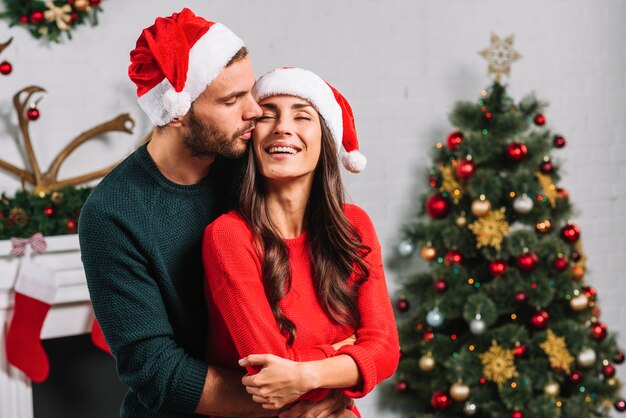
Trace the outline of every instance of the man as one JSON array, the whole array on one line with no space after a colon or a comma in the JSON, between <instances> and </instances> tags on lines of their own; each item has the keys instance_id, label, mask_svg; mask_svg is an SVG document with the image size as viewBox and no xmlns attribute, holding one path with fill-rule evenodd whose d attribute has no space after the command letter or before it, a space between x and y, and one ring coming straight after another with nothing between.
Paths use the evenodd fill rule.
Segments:
<instances>
[{"instance_id":1,"label":"man","mask_svg":"<svg viewBox=\"0 0 626 418\"><path fill-rule=\"evenodd\" d=\"M220 369L203 363L206 331L206 309L202 291L203 275L200 253L202 231L223 209L230 186L228 177L220 172L219 156L235 158L243 155L260 111L251 94L254 76L243 42L225 26L206 21L185 8L181 13L156 20L154 25L144 30L131 54L130 77L137 86L139 104L156 126L151 141L137 150L101 181L83 207L79 223L82 257L94 311L116 361L119 377L129 388L121 409L121 417L187 417L196 414L230 416L274 416L276 411L266 411L253 402L241 383L242 373ZM347 399L335 393L318 404L301 403L281 413L281 417L301 416L340 417L354 416L345 410Z\"/></svg>"}]
</instances>

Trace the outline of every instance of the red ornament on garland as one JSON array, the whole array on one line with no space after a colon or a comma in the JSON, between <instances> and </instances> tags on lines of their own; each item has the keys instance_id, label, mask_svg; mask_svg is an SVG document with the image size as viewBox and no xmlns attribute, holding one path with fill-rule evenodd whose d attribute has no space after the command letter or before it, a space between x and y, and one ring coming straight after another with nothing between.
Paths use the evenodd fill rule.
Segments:
<instances>
[{"instance_id":1,"label":"red ornament on garland","mask_svg":"<svg viewBox=\"0 0 626 418\"><path fill-rule=\"evenodd\" d=\"M5 75L9 75L12 71L12 64L7 61L2 61L4 62L0 63L0 74Z\"/></svg>"},{"instance_id":2,"label":"red ornament on garland","mask_svg":"<svg viewBox=\"0 0 626 418\"><path fill-rule=\"evenodd\" d=\"M426 208L427 212L431 217L435 219L439 219L443 218L447 215L450 208L450 204L448 200L440 194L435 194L428 199L426 204Z\"/></svg>"},{"instance_id":3,"label":"red ornament on garland","mask_svg":"<svg viewBox=\"0 0 626 418\"><path fill-rule=\"evenodd\" d=\"M564 199L569 198L569 193L567 189L563 188L557 187L556 192L557 190L557 197L560 199Z\"/></svg>"},{"instance_id":4,"label":"red ornament on garland","mask_svg":"<svg viewBox=\"0 0 626 418\"><path fill-rule=\"evenodd\" d=\"M520 358L524 356L526 354L527 350L526 346L520 344L513 349L514 353L514 356Z\"/></svg>"},{"instance_id":5,"label":"red ornament on garland","mask_svg":"<svg viewBox=\"0 0 626 418\"><path fill-rule=\"evenodd\" d=\"M548 325L549 318L549 314L545 311L541 310L535 314L531 317L531 323L535 328L539 329L543 329L547 327Z\"/></svg>"},{"instance_id":6,"label":"red ornament on garland","mask_svg":"<svg viewBox=\"0 0 626 418\"><path fill-rule=\"evenodd\" d=\"M455 263L460 265L463 261L463 257L461 253L457 250L450 250L445 254L445 259L446 265L450 265Z\"/></svg>"},{"instance_id":7,"label":"red ornament on garland","mask_svg":"<svg viewBox=\"0 0 626 418\"><path fill-rule=\"evenodd\" d=\"M489 264L489 270L491 275L495 277L497 277L501 276L505 272L507 265L506 261L499 259L495 259L497 260L492 260Z\"/></svg>"},{"instance_id":8,"label":"red ornament on garland","mask_svg":"<svg viewBox=\"0 0 626 418\"><path fill-rule=\"evenodd\" d=\"M544 161L540 166L540 171L545 174L551 174L554 170L554 166L551 161L547 160L549 161Z\"/></svg>"},{"instance_id":9,"label":"red ornament on garland","mask_svg":"<svg viewBox=\"0 0 626 418\"><path fill-rule=\"evenodd\" d=\"M614 406L617 411L622 412L626 411L626 401L624 400L619 400L615 402Z\"/></svg>"},{"instance_id":10,"label":"red ornament on garland","mask_svg":"<svg viewBox=\"0 0 626 418\"><path fill-rule=\"evenodd\" d=\"M605 324L600 322L599 323L595 323L591 326L592 336L595 340L600 341L604 340L606 338L607 334L607 328Z\"/></svg>"},{"instance_id":11,"label":"red ornament on garland","mask_svg":"<svg viewBox=\"0 0 626 418\"><path fill-rule=\"evenodd\" d=\"M408 311L410 307L410 304L408 300L404 298L400 298L396 303L396 306L399 312L404 313Z\"/></svg>"},{"instance_id":12,"label":"red ornament on garland","mask_svg":"<svg viewBox=\"0 0 626 418\"><path fill-rule=\"evenodd\" d=\"M575 251L571 253L571 256L572 260L576 262L580 260L581 258L581 256L579 252Z\"/></svg>"},{"instance_id":13,"label":"red ornament on garland","mask_svg":"<svg viewBox=\"0 0 626 418\"><path fill-rule=\"evenodd\" d=\"M29 17L27 16L20 16L19 21L22 24L27 24L29 21Z\"/></svg>"},{"instance_id":14,"label":"red ornament on garland","mask_svg":"<svg viewBox=\"0 0 626 418\"><path fill-rule=\"evenodd\" d=\"M442 279L438 279L433 285L433 287L436 293L443 293L447 291L448 287L446 280Z\"/></svg>"},{"instance_id":15,"label":"red ornament on garland","mask_svg":"<svg viewBox=\"0 0 626 418\"><path fill-rule=\"evenodd\" d=\"M573 370L569 375L569 379L572 383L577 384L579 384L582 380L583 376L581 372L576 370Z\"/></svg>"},{"instance_id":16,"label":"red ornament on garland","mask_svg":"<svg viewBox=\"0 0 626 418\"><path fill-rule=\"evenodd\" d=\"M403 393L407 391L408 389L408 384L407 382L403 380L399 380L395 385L395 390L399 393Z\"/></svg>"},{"instance_id":17,"label":"red ornament on garland","mask_svg":"<svg viewBox=\"0 0 626 418\"><path fill-rule=\"evenodd\" d=\"M527 156L528 152L527 145L517 142L510 144L507 148L507 157L511 160L517 162L521 161Z\"/></svg>"},{"instance_id":18,"label":"red ornament on garland","mask_svg":"<svg viewBox=\"0 0 626 418\"><path fill-rule=\"evenodd\" d=\"M614 361L616 364L620 364L624 363L625 357L625 355L623 351L619 351L616 355L614 359Z\"/></svg>"},{"instance_id":19,"label":"red ornament on garland","mask_svg":"<svg viewBox=\"0 0 626 418\"><path fill-rule=\"evenodd\" d=\"M431 399L431 404L435 409L442 410L448 409L452 405L453 401L450 395L444 390L441 390L434 393Z\"/></svg>"},{"instance_id":20,"label":"red ornament on garland","mask_svg":"<svg viewBox=\"0 0 626 418\"><path fill-rule=\"evenodd\" d=\"M534 123L539 126L541 126L545 125L546 121L546 119L544 115L542 114L537 114L534 119Z\"/></svg>"},{"instance_id":21,"label":"red ornament on garland","mask_svg":"<svg viewBox=\"0 0 626 418\"><path fill-rule=\"evenodd\" d=\"M89 0L90 6L95 7L97 7L99 4L100 6L101 0Z\"/></svg>"},{"instance_id":22,"label":"red ornament on garland","mask_svg":"<svg viewBox=\"0 0 626 418\"><path fill-rule=\"evenodd\" d=\"M447 148L453 151L457 149L458 147L462 142L464 138L463 133L459 131L453 131L448 135L447 140Z\"/></svg>"},{"instance_id":23,"label":"red ornament on garland","mask_svg":"<svg viewBox=\"0 0 626 418\"><path fill-rule=\"evenodd\" d=\"M49 207L45 207L47 208L44 208L43 213L48 216L50 216L54 214L54 212L53 208Z\"/></svg>"},{"instance_id":24,"label":"red ornament on garland","mask_svg":"<svg viewBox=\"0 0 626 418\"><path fill-rule=\"evenodd\" d=\"M45 17L43 12L38 10L31 13L31 14L29 19L32 24L36 25L40 24L44 21Z\"/></svg>"},{"instance_id":25,"label":"red ornament on garland","mask_svg":"<svg viewBox=\"0 0 626 418\"><path fill-rule=\"evenodd\" d=\"M554 260L553 264L554 268L558 271L564 271L568 268L569 264L569 260L568 258L563 256L564 255L560 255Z\"/></svg>"},{"instance_id":26,"label":"red ornament on garland","mask_svg":"<svg viewBox=\"0 0 626 418\"><path fill-rule=\"evenodd\" d=\"M40 115L40 112L36 107L32 107L28 109L26 113L27 118L31 121L35 121L39 119Z\"/></svg>"},{"instance_id":27,"label":"red ornament on garland","mask_svg":"<svg viewBox=\"0 0 626 418\"><path fill-rule=\"evenodd\" d=\"M527 300L527 296L525 292L517 292L514 297L514 299L516 303L521 304L525 303Z\"/></svg>"},{"instance_id":28,"label":"red ornament on garland","mask_svg":"<svg viewBox=\"0 0 626 418\"><path fill-rule=\"evenodd\" d=\"M602 372L605 378L609 379L615 376L616 370L614 366L610 364L603 366Z\"/></svg>"},{"instance_id":29,"label":"red ornament on garland","mask_svg":"<svg viewBox=\"0 0 626 418\"><path fill-rule=\"evenodd\" d=\"M560 135L555 135L553 139L553 143L554 147L558 148L562 148L566 145L566 141L564 137Z\"/></svg>"},{"instance_id":30,"label":"red ornament on garland","mask_svg":"<svg viewBox=\"0 0 626 418\"><path fill-rule=\"evenodd\" d=\"M562 238L569 243L573 243L577 242L580 237L581 232L579 227L577 225L573 224L570 223L562 228L561 233Z\"/></svg>"},{"instance_id":31,"label":"red ornament on garland","mask_svg":"<svg viewBox=\"0 0 626 418\"><path fill-rule=\"evenodd\" d=\"M516 262L517 267L521 270L526 271L531 271L535 269L538 263L538 258L536 254L532 252L526 252L517 257Z\"/></svg>"},{"instance_id":32,"label":"red ornament on garland","mask_svg":"<svg viewBox=\"0 0 626 418\"><path fill-rule=\"evenodd\" d=\"M597 293L596 289L592 287L588 286L584 286L581 290L582 290L587 298L591 300L595 300Z\"/></svg>"},{"instance_id":33,"label":"red ornament on garland","mask_svg":"<svg viewBox=\"0 0 626 418\"><path fill-rule=\"evenodd\" d=\"M79 16L78 13L74 12L73 12L71 14L71 21L72 23L76 21L76 19L77 21Z\"/></svg>"},{"instance_id":34,"label":"red ornament on garland","mask_svg":"<svg viewBox=\"0 0 626 418\"><path fill-rule=\"evenodd\" d=\"M474 163L469 156L468 159L459 162L456 167L456 172L457 176L461 179L466 180L470 178L474 175L476 171L476 167Z\"/></svg>"},{"instance_id":35,"label":"red ornament on garland","mask_svg":"<svg viewBox=\"0 0 626 418\"><path fill-rule=\"evenodd\" d=\"M520 411L515 411L511 413L511 418L524 418L524 414Z\"/></svg>"}]
</instances>

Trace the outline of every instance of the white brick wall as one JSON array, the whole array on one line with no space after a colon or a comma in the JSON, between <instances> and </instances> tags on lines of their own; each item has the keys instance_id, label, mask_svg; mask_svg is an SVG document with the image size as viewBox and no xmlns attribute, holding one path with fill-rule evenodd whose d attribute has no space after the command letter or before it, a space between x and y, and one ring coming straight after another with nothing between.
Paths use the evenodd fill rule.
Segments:
<instances>
[{"instance_id":1,"label":"white brick wall","mask_svg":"<svg viewBox=\"0 0 626 418\"><path fill-rule=\"evenodd\" d=\"M564 185L581 213L575 220L581 225L589 259L590 283L598 289L604 318L610 329L621 331L620 344L626 348L626 308L621 300L626 294L626 219L626 146L623 137L626 127L626 60L624 49L626 3L616 0L594 2L586 0L520 1L477 0L471 2L459 0L358 0L299 2L287 0L249 1L188 0L184 3L204 16L223 22L247 41L258 74L279 65L297 65L317 71L344 92L354 108L363 151L369 158L369 168L360 176L345 176L352 199L366 209L373 218L388 259L392 255L401 227L415 211L418 197L426 191L423 174L431 145L444 137L451 128L446 118L455 100L474 100L488 83L485 63L476 53L488 45L490 32L516 35L516 48L524 58L513 66L510 92L517 98L532 90L552 104L546 113L549 125L566 136L569 146L555 154L566 161ZM15 42L0 57L14 63L14 73L8 77L0 77L0 156L16 164L22 164L12 132L14 120L9 98L15 91L28 84L40 84L50 92L41 103L42 119L31 126L34 144L44 168L74 135L121 112L130 111L139 123L134 138L121 135L83 146L64 166L61 176L74 175L114 161L125 155L150 126L134 102L134 91L126 76L128 57L141 28L151 24L155 17L180 9L182 2L170 0L131 1L105 0L100 27L78 29L73 42L50 46L40 45L23 30L0 23L0 42L12 34ZM359 403L366 417L394 417L378 409L375 393ZM13 178L0 173L0 190L13 191L19 186ZM391 288L400 272L387 269ZM626 378L626 370L619 368L621 379Z\"/></svg>"}]
</instances>

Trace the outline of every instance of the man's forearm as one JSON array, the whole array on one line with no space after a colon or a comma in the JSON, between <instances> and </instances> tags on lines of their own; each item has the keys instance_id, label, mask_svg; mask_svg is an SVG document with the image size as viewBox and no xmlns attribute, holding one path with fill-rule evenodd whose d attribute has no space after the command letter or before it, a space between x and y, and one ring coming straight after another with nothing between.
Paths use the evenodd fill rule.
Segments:
<instances>
[{"instance_id":1,"label":"man's forearm","mask_svg":"<svg viewBox=\"0 0 626 418\"><path fill-rule=\"evenodd\" d=\"M262 408L260 404L254 402L249 394L245 391L245 387L241 382L241 378L245 375L243 373L217 367L209 366L202 395L198 406L195 411L197 414L208 415L215 415L227 417L269 417L276 416L277 411L269 411Z\"/></svg>"}]
</instances>

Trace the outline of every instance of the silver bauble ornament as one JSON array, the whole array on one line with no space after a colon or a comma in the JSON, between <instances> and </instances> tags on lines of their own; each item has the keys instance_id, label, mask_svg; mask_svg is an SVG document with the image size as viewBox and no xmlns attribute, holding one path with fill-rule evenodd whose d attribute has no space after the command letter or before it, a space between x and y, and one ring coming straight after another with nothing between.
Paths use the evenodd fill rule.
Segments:
<instances>
[{"instance_id":1,"label":"silver bauble ornament","mask_svg":"<svg viewBox=\"0 0 626 418\"><path fill-rule=\"evenodd\" d=\"M463 407L463 411L465 415L470 416L474 416L477 412L477 405L471 402L466 402Z\"/></svg>"},{"instance_id":2,"label":"silver bauble ornament","mask_svg":"<svg viewBox=\"0 0 626 418\"><path fill-rule=\"evenodd\" d=\"M432 371L435 367L435 361L431 353L427 353L427 354L422 356L419 360L419 369L425 372L429 372Z\"/></svg>"},{"instance_id":3,"label":"silver bauble ornament","mask_svg":"<svg viewBox=\"0 0 626 418\"><path fill-rule=\"evenodd\" d=\"M472 334L476 335L480 335L484 334L487 329L487 325L486 324L482 319L480 314L477 314L475 318L475 319L470 322L470 330Z\"/></svg>"},{"instance_id":4,"label":"silver bauble ornament","mask_svg":"<svg viewBox=\"0 0 626 418\"><path fill-rule=\"evenodd\" d=\"M428 313L426 317L426 321L431 327L436 328L440 327L443 323L444 322L444 318L443 314L439 311L438 307L435 307L434 309L429 312Z\"/></svg>"},{"instance_id":5,"label":"silver bauble ornament","mask_svg":"<svg viewBox=\"0 0 626 418\"><path fill-rule=\"evenodd\" d=\"M522 214L527 214L531 212L534 206L533 200L525 193L520 196L516 197L513 202L513 208L517 213Z\"/></svg>"},{"instance_id":6,"label":"silver bauble ornament","mask_svg":"<svg viewBox=\"0 0 626 418\"><path fill-rule=\"evenodd\" d=\"M470 394L470 387L460 382L453 384L450 389L450 396L456 401L461 402L465 401L469 398Z\"/></svg>"},{"instance_id":7,"label":"silver bauble ornament","mask_svg":"<svg viewBox=\"0 0 626 418\"><path fill-rule=\"evenodd\" d=\"M596 361L597 356L594 350L590 348L583 348L579 353L577 357L577 362L581 367L588 368L594 365Z\"/></svg>"},{"instance_id":8,"label":"silver bauble ornament","mask_svg":"<svg viewBox=\"0 0 626 418\"><path fill-rule=\"evenodd\" d=\"M560 393L560 387L558 383L551 381L544 386L544 393L549 396L553 397L557 397Z\"/></svg>"},{"instance_id":9,"label":"silver bauble ornament","mask_svg":"<svg viewBox=\"0 0 626 418\"><path fill-rule=\"evenodd\" d=\"M414 252L415 248L414 244L410 241L406 240L399 243L397 249L398 254L402 257L407 257L411 256Z\"/></svg>"}]
</instances>

